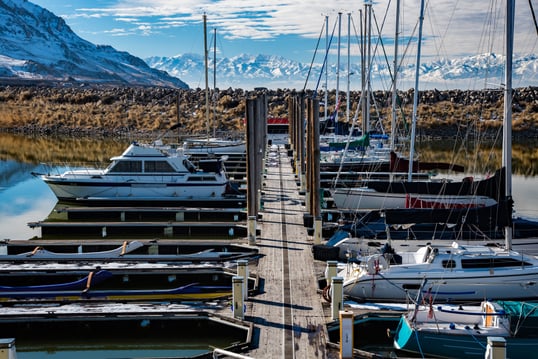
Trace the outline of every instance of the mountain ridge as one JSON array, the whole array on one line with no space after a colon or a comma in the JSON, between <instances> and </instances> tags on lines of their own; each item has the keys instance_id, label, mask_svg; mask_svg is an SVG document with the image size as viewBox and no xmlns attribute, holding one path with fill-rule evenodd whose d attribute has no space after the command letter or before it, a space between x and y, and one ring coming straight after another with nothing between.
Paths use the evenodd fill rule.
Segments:
<instances>
[{"instance_id":1,"label":"mountain ridge","mask_svg":"<svg viewBox=\"0 0 538 359\"><path fill-rule=\"evenodd\" d=\"M131 86L155 86L187 88L185 83L161 70L151 68L141 59L126 52L118 51L108 45L96 45L79 37L71 29L62 18L43 8L25 0L0 0L0 77L4 82L29 83L42 82L68 84L118 85Z\"/></svg>"},{"instance_id":2,"label":"mountain ridge","mask_svg":"<svg viewBox=\"0 0 538 359\"><path fill-rule=\"evenodd\" d=\"M259 54L257 55L242 54L228 58L216 58L217 83L224 83L224 87L237 87L252 89L261 86L273 88L304 88L306 83L308 89L320 88L322 65L318 63L306 64L279 56ZM459 58L449 59L444 58L434 61L422 63L420 67L420 87L426 89L444 88L479 89L495 87L499 88L504 81L504 56L493 53L487 53ZM149 66L165 71L194 86L203 83L204 59L202 55L189 53L168 57L156 56L145 58ZM518 87L538 85L538 56L534 54L517 55L513 60L513 71L514 83L520 83ZM379 86L385 80L386 88L390 87L390 81L392 70L388 65L381 63L374 63L372 67L372 81ZM415 74L415 64L409 63L400 67L399 80L413 81ZM360 74L360 64L351 64L350 71L356 91L359 80L356 74ZM336 79L336 64L329 64L329 73ZM208 59L209 68L213 69L215 65L213 59ZM340 73L346 73L341 65Z\"/></svg>"},{"instance_id":3,"label":"mountain ridge","mask_svg":"<svg viewBox=\"0 0 538 359\"><path fill-rule=\"evenodd\" d=\"M26 0L0 0L0 83L13 85L78 86L150 86L180 88L205 88L205 66L203 55L188 53L170 57L155 56L141 59L107 45L95 45L81 38L73 32L62 18L45 9ZM217 58L215 68L212 57L208 59L209 68L218 70L216 81L219 88L242 88L248 90L262 87L274 89L309 89L320 90L325 79L321 74L324 69L320 62L323 56L318 53L310 65L275 55L244 53L236 56ZM504 68L504 56L491 53L451 59L443 58L433 61L424 61L420 68L420 89L469 89L474 90L502 88ZM538 86L538 56L534 54L514 56L513 87ZM389 90L391 85L392 65L384 60L377 60L375 55L371 73L373 90ZM398 79L398 88L411 88L415 72L414 63L401 64ZM360 90L360 64L350 64L350 90ZM328 71L330 81L329 88L335 88L336 64L329 62ZM347 70L342 64L339 73L344 85ZM343 84L340 91L345 91Z\"/></svg>"}]
</instances>

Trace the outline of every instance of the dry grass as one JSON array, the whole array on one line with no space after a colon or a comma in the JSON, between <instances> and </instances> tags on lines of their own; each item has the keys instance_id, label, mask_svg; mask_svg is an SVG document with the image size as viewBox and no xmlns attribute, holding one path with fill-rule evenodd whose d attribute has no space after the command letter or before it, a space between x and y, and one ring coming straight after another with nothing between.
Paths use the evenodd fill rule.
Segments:
<instances>
[{"instance_id":1,"label":"dry grass","mask_svg":"<svg viewBox=\"0 0 538 359\"><path fill-rule=\"evenodd\" d=\"M210 94L211 104L207 113L204 90L182 90L155 88L86 88L82 89L0 86L0 129L30 133L52 134L69 133L95 135L112 135L145 132L162 131L180 121L182 132L190 134L202 134L209 128L221 132L240 134L244 132L245 99L256 95L239 89L219 91L217 100ZM421 93L418 111L418 127L422 132L432 136L451 136L470 129L477 132L495 134L501 126L503 100L499 91L485 92L454 91L446 92L426 91ZM513 108L513 132L536 138L538 132L538 96L534 87L516 90ZM288 117L287 99L292 93L287 90L268 90L267 95L269 117ZM371 109L371 117L380 121L387 132L390 128L390 94L376 91L374 104L377 110ZM401 103L406 104L399 108L400 122L410 123L412 115L412 91L400 93ZM354 114L361 94L353 91L350 95L351 113ZM340 120L345 118L345 101L340 100ZM329 105L336 102L335 91L328 93ZM328 107L329 113L335 109L333 105ZM312 92L307 92L305 96L311 96ZM320 99L325 95L320 92Z\"/></svg>"}]
</instances>

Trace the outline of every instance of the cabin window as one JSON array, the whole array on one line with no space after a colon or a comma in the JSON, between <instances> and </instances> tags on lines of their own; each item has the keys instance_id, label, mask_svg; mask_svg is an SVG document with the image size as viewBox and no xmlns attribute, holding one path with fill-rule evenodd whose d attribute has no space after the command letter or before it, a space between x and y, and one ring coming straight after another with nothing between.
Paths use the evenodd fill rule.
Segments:
<instances>
[{"instance_id":1,"label":"cabin window","mask_svg":"<svg viewBox=\"0 0 538 359\"><path fill-rule=\"evenodd\" d=\"M216 181L216 178L213 176L190 176L188 179L189 182L195 182L193 181L199 182L203 182Z\"/></svg>"},{"instance_id":2,"label":"cabin window","mask_svg":"<svg viewBox=\"0 0 538 359\"><path fill-rule=\"evenodd\" d=\"M475 258L473 259L462 259L462 268L490 268L511 267L515 267L526 266L531 265L524 261L512 258Z\"/></svg>"},{"instance_id":3,"label":"cabin window","mask_svg":"<svg viewBox=\"0 0 538 359\"><path fill-rule=\"evenodd\" d=\"M416 284L410 283L412 284L403 284L402 287L403 289L408 290L417 290L421 289L421 285L420 284Z\"/></svg>"},{"instance_id":4,"label":"cabin window","mask_svg":"<svg viewBox=\"0 0 538 359\"><path fill-rule=\"evenodd\" d=\"M456 262L453 260L443 260L442 263L443 268L447 268L451 269L452 268L456 268Z\"/></svg>"},{"instance_id":5,"label":"cabin window","mask_svg":"<svg viewBox=\"0 0 538 359\"><path fill-rule=\"evenodd\" d=\"M116 173L140 173L142 170L142 162L140 161L118 161L110 170L109 172Z\"/></svg>"},{"instance_id":6,"label":"cabin window","mask_svg":"<svg viewBox=\"0 0 538 359\"><path fill-rule=\"evenodd\" d=\"M144 172L148 173L152 173L159 172L159 173L166 172L175 172L174 168L167 162L165 161L145 161L144 164Z\"/></svg>"}]
</instances>

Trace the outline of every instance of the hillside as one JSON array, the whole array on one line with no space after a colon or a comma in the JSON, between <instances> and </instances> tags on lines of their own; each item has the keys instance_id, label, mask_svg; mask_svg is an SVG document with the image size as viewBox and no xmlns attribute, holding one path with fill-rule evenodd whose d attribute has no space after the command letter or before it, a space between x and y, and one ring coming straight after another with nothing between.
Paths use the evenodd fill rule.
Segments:
<instances>
[{"instance_id":1,"label":"hillside","mask_svg":"<svg viewBox=\"0 0 538 359\"><path fill-rule=\"evenodd\" d=\"M183 133L204 133L206 126L205 90L200 89L188 90L182 89L131 87L75 88L62 88L11 86L2 86L0 90L0 130L5 131L48 135L63 134L97 136L117 136L150 133L163 131L180 120ZM496 136L503 116L503 93L499 91L462 91L458 90L443 92L433 90L420 92L418 130L421 135L448 137L471 131ZM218 123L215 128L223 132L242 132L246 98L256 93L232 88L218 92L217 104L211 106L210 115L211 127L214 115ZM513 105L513 129L515 137L538 138L538 88L528 87L515 90ZM268 113L270 117L287 117L287 98L292 94L292 90L267 90L268 102ZM373 119L380 118L387 132L390 125L390 92L375 92L375 102L378 112L370 111ZM411 117L413 90L400 93L401 107L399 111L409 122ZM360 93L352 91L350 99L353 114L359 101ZM329 95L329 104L335 104L335 94L333 90ZM344 118L345 101L341 101L340 118ZM335 106L329 106L329 113ZM313 95L307 91L306 96Z\"/></svg>"},{"instance_id":2,"label":"hillside","mask_svg":"<svg viewBox=\"0 0 538 359\"><path fill-rule=\"evenodd\" d=\"M163 71L151 68L141 59L126 52L118 51L110 46L93 44L81 38L71 30L64 20L47 10L27 1L15 0L0 0L0 83L5 84L38 84L66 86L78 86L89 84L116 86L155 86L189 88L185 83Z\"/></svg>"}]
</instances>

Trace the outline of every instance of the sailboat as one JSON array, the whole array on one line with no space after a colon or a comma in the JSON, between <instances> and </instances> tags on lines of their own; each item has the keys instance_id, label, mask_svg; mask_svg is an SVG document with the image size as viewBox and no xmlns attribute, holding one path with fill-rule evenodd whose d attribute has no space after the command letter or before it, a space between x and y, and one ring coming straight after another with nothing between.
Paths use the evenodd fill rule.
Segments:
<instances>
[{"instance_id":1,"label":"sailboat","mask_svg":"<svg viewBox=\"0 0 538 359\"><path fill-rule=\"evenodd\" d=\"M339 83L340 59L341 17L342 13L338 13L338 40L336 74L336 104L331 120L334 124L334 133L320 135L320 171L338 173L342 171L382 171L386 172L389 168L389 157L388 136L384 134L375 134L368 131L357 129L355 125L357 121L361 104L364 103L363 95L352 119L350 119L350 103L349 87L351 70L350 65L351 14L348 14L348 45L346 111L346 122L339 121L340 94ZM367 92L370 97L370 84L363 79L363 94ZM371 4L365 4L366 12L371 12ZM327 89L327 75L325 87Z\"/></svg>"},{"instance_id":2,"label":"sailboat","mask_svg":"<svg viewBox=\"0 0 538 359\"><path fill-rule=\"evenodd\" d=\"M506 75L504 107L503 166L505 170L505 182L504 197L501 202L507 217L499 224L505 227L505 248L476 245L463 245L455 242L451 245L429 245L407 255L411 259L402 265L389 265L384 257L378 254L367 257L360 264L351 263L338 274L344 278L344 293L355 300L371 300L404 301L411 297L428 296L433 301L442 302L481 301L485 298L494 298L498 300L535 300L538 296L538 258L512 250L512 211L513 203L511 195L511 104L512 94L511 85L513 24L507 25L506 66ZM423 17L424 1L421 1L421 20ZM508 19L513 21L513 15L507 15ZM509 13L514 13L512 8Z\"/></svg>"},{"instance_id":3,"label":"sailboat","mask_svg":"<svg viewBox=\"0 0 538 359\"><path fill-rule=\"evenodd\" d=\"M498 202L489 195L482 195L472 192L474 185L470 186L468 182L460 183L450 183L446 181L433 182L427 174L428 182L422 182L424 186L401 186L406 183L410 184L418 171L439 170L450 170L456 172L463 172L464 168L459 165L436 162L430 163L414 161L414 144L418 95L418 70L420 63L420 48L422 27L420 27L413 109L413 126L411 136L409 160L400 157L394 150L395 145L396 91L398 68L397 60L398 56L396 41L395 51L392 103L392 113L390 146L378 141L381 146L376 146L356 156L357 160L344 162L345 155L340 155L341 161L334 160L333 168L340 163L340 170L348 170L377 172L389 172L385 179L367 180L361 187L347 187L336 185L330 190L332 198L337 208L361 211L366 210L379 210L393 208L425 207L458 208L462 207L469 208L492 206ZM362 130L368 140L369 132L369 112L365 107L369 107L370 91L369 74L371 69L363 70L363 88L361 100L363 119ZM394 181L396 174L408 170L408 182ZM371 10L371 4L367 4L365 10L365 22L369 21ZM397 2L396 17L396 40L398 36L399 10L399 2ZM366 64L370 65L370 45L367 49ZM326 171L330 168L324 163L320 163L321 171ZM361 174L364 179L370 176ZM368 148L369 142L362 147ZM364 78L368 74L368 81ZM368 36L368 45L371 37ZM409 194L414 194L410 199Z\"/></svg>"},{"instance_id":4,"label":"sailboat","mask_svg":"<svg viewBox=\"0 0 538 359\"><path fill-rule=\"evenodd\" d=\"M210 135L210 114L209 87L208 64L207 26L207 17L205 12L203 16L204 36L205 84L206 118L206 138L199 138L193 137L184 139L183 144L184 152L190 155L207 155L246 154L246 144L245 140L217 138L214 132L212 138ZM214 43L213 47L214 51L214 91L216 91L216 32L215 30L214 39Z\"/></svg>"},{"instance_id":5,"label":"sailboat","mask_svg":"<svg viewBox=\"0 0 538 359\"><path fill-rule=\"evenodd\" d=\"M504 338L506 345L506 358L530 358L538 343L538 337L536 330L538 326L538 303L515 301L484 301L480 305L470 306L421 306L402 316L394 335L394 347L402 351L429 357L483 359L485 356L488 337Z\"/></svg>"}]
</instances>

